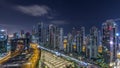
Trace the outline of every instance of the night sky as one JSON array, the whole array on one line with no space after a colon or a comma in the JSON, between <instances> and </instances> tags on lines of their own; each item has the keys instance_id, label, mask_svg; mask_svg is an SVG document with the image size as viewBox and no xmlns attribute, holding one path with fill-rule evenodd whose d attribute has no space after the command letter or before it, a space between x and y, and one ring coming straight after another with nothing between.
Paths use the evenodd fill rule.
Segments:
<instances>
[{"instance_id":1,"label":"night sky","mask_svg":"<svg viewBox=\"0 0 120 68\"><path fill-rule=\"evenodd\" d=\"M78 30L80 26L85 26L87 31L89 31L90 27L95 26L99 28L99 29L101 28L101 24L107 20L108 19L113 19L120 18L120 0L0 0L0 24L8 30L8 33L12 33L17 31L17 32L23 29L26 31L30 31L32 28L32 26L37 24L37 23L42 21L42 22L46 24L50 24L52 23L58 25L59 27L63 27L65 32L67 31L68 32L73 28L71 27L76 27Z\"/></svg>"}]
</instances>

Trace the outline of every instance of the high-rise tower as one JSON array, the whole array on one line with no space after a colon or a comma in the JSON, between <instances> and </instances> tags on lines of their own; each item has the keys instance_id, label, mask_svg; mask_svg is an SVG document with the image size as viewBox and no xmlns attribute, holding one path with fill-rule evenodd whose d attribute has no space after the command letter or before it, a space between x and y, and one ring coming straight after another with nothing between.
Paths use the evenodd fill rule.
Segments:
<instances>
[{"instance_id":1,"label":"high-rise tower","mask_svg":"<svg viewBox=\"0 0 120 68\"><path fill-rule=\"evenodd\" d=\"M44 27L42 22L37 24L39 25L37 26L38 28L37 27L38 31L37 29L38 37L38 41L41 46L43 43L43 35L44 31L43 33L43 27Z\"/></svg>"},{"instance_id":2,"label":"high-rise tower","mask_svg":"<svg viewBox=\"0 0 120 68\"><path fill-rule=\"evenodd\" d=\"M116 23L112 20L107 20L106 22L102 24L102 40L103 50L104 50L103 54L105 58L105 62L108 63L115 61L116 57L116 50L117 52L116 47L116 37L117 27ZM109 61L109 59L110 59L110 60Z\"/></svg>"},{"instance_id":3,"label":"high-rise tower","mask_svg":"<svg viewBox=\"0 0 120 68\"><path fill-rule=\"evenodd\" d=\"M90 30L90 58L96 58L97 56L97 55L98 51L97 53L98 49L97 50L98 46L98 29L96 27L92 27Z\"/></svg>"},{"instance_id":4,"label":"high-rise tower","mask_svg":"<svg viewBox=\"0 0 120 68\"><path fill-rule=\"evenodd\" d=\"M60 32L59 41L59 49L62 50L63 50L63 28L60 28Z\"/></svg>"},{"instance_id":5,"label":"high-rise tower","mask_svg":"<svg viewBox=\"0 0 120 68\"><path fill-rule=\"evenodd\" d=\"M81 52L83 52L82 49L84 48L85 40L85 28L83 27L81 27L80 32L80 48Z\"/></svg>"}]
</instances>

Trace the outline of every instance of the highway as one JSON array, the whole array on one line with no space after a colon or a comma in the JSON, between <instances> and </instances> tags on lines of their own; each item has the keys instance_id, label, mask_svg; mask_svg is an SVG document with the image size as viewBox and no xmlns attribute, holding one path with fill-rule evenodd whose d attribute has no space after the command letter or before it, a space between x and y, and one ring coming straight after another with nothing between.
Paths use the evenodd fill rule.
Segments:
<instances>
[{"instance_id":1,"label":"highway","mask_svg":"<svg viewBox=\"0 0 120 68\"><path fill-rule=\"evenodd\" d=\"M3 63L2 65L4 68L8 68L9 66L9 68L18 67L19 68L20 67L21 68L21 65L27 61L28 59L32 54L22 54L18 55L9 59L9 60Z\"/></svg>"},{"instance_id":2,"label":"highway","mask_svg":"<svg viewBox=\"0 0 120 68\"><path fill-rule=\"evenodd\" d=\"M31 43L30 46L32 50L30 51L32 52L24 53L26 52L21 53L21 51L23 50L19 49L12 53L11 52L7 54L9 55L3 59L2 60L0 64L3 65L0 67L7 68L15 68L13 67L17 68L15 67L20 68L36 68L37 65L40 59L41 51L40 49L42 49L43 52L43 50L47 52L43 53L42 51L42 56L44 53L45 58L44 56L45 60L44 63L48 65L46 66L51 66L48 68L64 68L65 65L69 65L72 64L72 63L66 60L66 59L70 59L70 60L75 62L79 64L81 65L79 66L87 67L92 65L92 64L84 62L85 61L81 61L72 57L66 55L53 50L48 49L44 47L40 46L39 45L35 43ZM64 57L65 59L63 59Z\"/></svg>"},{"instance_id":3,"label":"highway","mask_svg":"<svg viewBox=\"0 0 120 68\"><path fill-rule=\"evenodd\" d=\"M55 54L55 55L63 57L67 59L69 58L71 60L76 62L77 63L78 63L83 66L88 67L86 66L91 66L92 64L84 62L85 61L81 61L72 57L66 55L55 51L53 50L51 50L41 46L38 47L44 50L49 51L51 53Z\"/></svg>"},{"instance_id":4,"label":"highway","mask_svg":"<svg viewBox=\"0 0 120 68\"><path fill-rule=\"evenodd\" d=\"M36 46L38 45L34 43L30 43L30 45L31 47L29 52L25 52L22 50L21 49L15 50L15 52L10 53L12 52L8 53L9 54L1 59L0 60L1 60L0 63L0 68L36 68L39 60L40 60L40 49ZM29 63L31 64L28 64Z\"/></svg>"},{"instance_id":5,"label":"highway","mask_svg":"<svg viewBox=\"0 0 120 68\"><path fill-rule=\"evenodd\" d=\"M49 68L66 68L66 66L68 66L72 65L72 62L65 60L65 59L55 55L47 51L43 50L41 52L41 64L39 64L40 66L40 68L44 68L46 66ZM43 65L44 62L45 65ZM69 66L69 68L70 68L70 67Z\"/></svg>"}]
</instances>

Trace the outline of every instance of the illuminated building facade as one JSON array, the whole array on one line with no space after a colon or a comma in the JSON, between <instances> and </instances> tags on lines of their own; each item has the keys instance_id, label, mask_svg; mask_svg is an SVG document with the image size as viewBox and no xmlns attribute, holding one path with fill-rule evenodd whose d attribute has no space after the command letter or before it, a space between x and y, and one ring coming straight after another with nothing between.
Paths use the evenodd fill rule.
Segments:
<instances>
[{"instance_id":1,"label":"illuminated building facade","mask_svg":"<svg viewBox=\"0 0 120 68\"><path fill-rule=\"evenodd\" d=\"M36 30L36 26L33 26L32 29L32 35L35 35L37 31Z\"/></svg>"},{"instance_id":2,"label":"illuminated building facade","mask_svg":"<svg viewBox=\"0 0 120 68\"><path fill-rule=\"evenodd\" d=\"M67 49L68 45L67 47L68 43L67 36L64 36L63 44L64 48L64 52L67 52Z\"/></svg>"},{"instance_id":3,"label":"illuminated building facade","mask_svg":"<svg viewBox=\"0 0 120 68\"><path fill-rule=\"evenodd\" d=\"M80 45L80 31L77 31L76 40L77 52L79 55L80 53L80 48L81 50Z\"/></svg>"},{"instance_id":4,"label":"illuminated building facade","mask_svg":"<svg viewBox=\"0 0 120 68\"><path fill-rule=\"evenodd\" d=\"M85 40L86 42L86 52L85 56L88 58L90 58L90 47L91 49L90 44L90 35L91 34L87 35Z\"/></svg>"},{"instance_id":5,"label":"illuminated building facade","mask_svg":"<svg viewBox=\"0 0 120 68\"><path fill-rule=\"evenodd\" d=\"M74 53L78 52L77 51L77 47L76 43L77 39L76 41L76 35L72 41L72 48Z\"/></svg>"},{"instance_id":6,"label":"illuminated building facade","mask_svg":"<svg viewBox=\"0 0 120 68\"><path fill-rule=\"evenodd\" d=\"M49 36L48 41L49 43L47 44L51 47L49 48L52 48L54 44L54 34L53 30L54 28L52 24L49 25L48 34L49 35L48 38Z\"/></svg>"},{"instance_id":7,"label":"illuminated building facade","mask_svg":"<svg viewBox=\"0 0 120 68\"><path fill-rule=\"evenodd\" d=\"M76 50L76 28L74 26L72 29L72 47L71 45L72 52L75 52Z\"/></svg>"},{"instance_id":8,"label":"illuminated building facade","mask_svg":"<svg viewBox=\"0 0 120 68\"><path fill-rule=\"evenodd\" d=\"M1 29L0 27L0 53L3 53L7 51L7 43L8 39L7 32L5 29Z\"/></svg>"},{"instance_id":9,"label":"illuminated building facade","mask_svg":"<svg viewBox=\"0 0 120 68\"><path fill-rule=\"evenodd\" d=\"M21 38L25 38L25 34L24 30L21 30L20 34Z\"/></svg>"},{"instance_id":10,"label":"illuminated building facade","mask_svg":"<svg viewBox=\"0 0 120 68\"><path fill-rule=\"evenodd\" d=\"M60 32L59 41L59 49L62 50L63 50L63 28L60 28Z\"/></svg>"},{"instance_id":11,"label":"illuminated building facade","mask_svg":"<svg viewBox=\"0 0 120 68\"><path fill-rule=\"evenodd\" d=\"M98 29L96 27L92 27L90 30L90 58L96 58L97 56L97 52L98 54L97 50L98 52Z\"/></svg>"},{"instance_id":12,"label":"illuminated building facade","mask_svg":"<svg viewBox=\"0 0 120 68\"><path fill-rule=\"evenodd\" d=\"M58 49L59 48L59 44L58 39L59 41L59 28L52 24L50 24L49 27L49 32L48 30L49 37L48 41L49 41L50 48L54 49Z\"/></svg>"},{"instance_id":13,"label":"illuminated building facade","mask_svg":"<svg viewBox=\"0 0 120 68\"><path fill-rule=\"evenodd\" d=\"M100 53L101 54L103 50L102 49L102 40L101 31L98 31L98 53Z\"/></svg>"},{"instance_id":14,"label":"illuminated building facade","mask_svg":"<svg viewBox=\"0 0 120 68\"><path fill-rule=\"evenodd\" d=\"M43 39L44 35L43 32L44 34L43 30L44 26L42 22L40 23L38 23L37 28L38 41L40 45L43 45Z\"/></svg>"},{"instance_id":15,"label":"illuminated building facade","mask_svg":"<svg viewBox=\"0 0 120 68\"><path fill-rule=\"evenodd\" d=\"M102 43L104 52L103 53L105 60L106 63L109 63L115 61L116 57L116 51L117 53L116 46L116 37L117 27L116 23L112 20L107 20L106 22L102 24Z\"/></svg>"},{"instance_id":16,"label":"illuminated building facade","mask_svg":"<svg viewBox=\"0 0 120 68\"><path fill-rule=\"evenodd\" d=\"M81 27L80 32L80 52L82 52L84 51L82 51L85 45L85 28L83 27ZM86 52L84 52L84 53L85 53Z\"/></svg>"},{"instance_id":17,"label":"illuminated building facade","mask_svg":"<svg viewBox=\"0 0 120 68\"><path fill-rule=\"evenodd\" d=\"M72 34L70 33L69 32L67 36L68 40L68 52L72 53L73 50L72 45Z\"/></svg>"},{"instance_id":18,"label":"illuminated building facade","mask_svg":"<svg viewBox=\"0 0 120 68\"><path fill-rule=\"evenodd\" d=\"M55 41L54 46L54 48L57 50L59 50L61 44L60 43L60 27L59 29L56 25L55 27L54 38L54 43ZM61 39L62 39L62 35L63 31L61 28ZM62 41L63 40L61 40L61 41Z\"/></svg>"}]
</instances>

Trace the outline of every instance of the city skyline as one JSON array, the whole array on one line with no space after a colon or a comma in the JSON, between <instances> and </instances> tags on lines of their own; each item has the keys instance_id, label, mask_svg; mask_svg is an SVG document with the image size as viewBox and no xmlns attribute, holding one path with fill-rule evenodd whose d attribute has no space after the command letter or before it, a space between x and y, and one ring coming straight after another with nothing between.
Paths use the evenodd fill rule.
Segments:
<instances>
[{"instance_id":1,"label":"city skyline","mask_svg":"<svg viewBox=\"0 0 120 68\"><path fill-rule=\"evenodd\" d=\"M94 26L94 25L100 29L101 23L109 19L113 19L120 18L120 16L119 11L120 13L119 6L120 6L119 1L109 0L110 1L101 0L97 1L93 0L89 1L83 1L75 0L77 1L69 0L57 0L59 1L51 0L46 0L42 1L38 0L34 1L35 0L29 0L29 2L24 0L1 0L0 3L0 13L1 17L0 19L1 25L2 25L8 29L8 32L11 33L18 31L22 29L27 30L25 31L29 31L33 28L30 28L37 23L42 21L43 22L46 24L54 24L59 25L59 26L64 28L65 32L67 31L70 32L70 31L73 27L77 27L79 29L80 26L85 26L86 30L90 29L90 27ZM89 22L89 26L88 24ZM33 10L35 11L32 11Z\"/></svg>"},{"instance_id":2,"label":"city skyline","mask_svg":"<svg viewBox=\"0 0 120 68\"><path fill-rule=\"evenodd\" d=\"M91 27L91 29L89 29L89 34L86 35L86 32L84 27L81 27L79 32L74 27L71 31L71 33L66 34L68 35L63 35L64 31L63 33L64 30L62 30L54 25L50 25L45 27L46 26L42 23L38 23L35 28L35 31L33 27L33 34L37 39L39 43L39 45L45 47L62 53L63 52L71 56L81 56L83 57L85 61L89 62L89 59L93 60L95 63L93 63L102 66L100 67L111 66L115 66L116 63L117 65L117 60L119 60L119 48L120 44L119 43L120 37L118 33L118 26L115 22L114 20L106 20L103 24L102 22L101 31L99 31L97 27ZM61 40L63 41L60 41ZM60 44L61 43L63 44Z\"/></svg>"}]
</instances>

